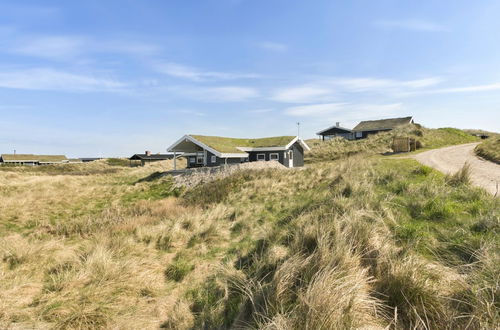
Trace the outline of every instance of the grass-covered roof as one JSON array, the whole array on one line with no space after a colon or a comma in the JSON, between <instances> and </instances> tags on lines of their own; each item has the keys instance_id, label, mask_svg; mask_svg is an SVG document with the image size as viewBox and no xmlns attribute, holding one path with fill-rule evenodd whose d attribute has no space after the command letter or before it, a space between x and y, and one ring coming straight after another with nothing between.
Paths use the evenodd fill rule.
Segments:
<instances>
[{"instance_id":1,"label":"grass-covered roof","mask_svg":"<svg viewBox=\"0 0 500 330\"><path fill-rule=\"evenodd\" d=\"M284 136L261 138L254 139L238 138L232 138L213 136L193 135L189 135L192 137L206 145L222 153L241 153L243 152L236 147L248 147L252 148L267 147L283 147L289 144L295 137L293 136Z\"/></svg>"},{"instance_id":2,"label":"grass-covered roof","mask_svg":"<svg viewBox=\"0 0 500 330\"><path fill-rule=\"evenodd\" d=\"M24 154L2 154L2 159L5 161L27 161L50 162L59 162L67 160L66 156L62 155L44 155Z\"/></svg>"},{"instance_id":3,"label":"grass-covered roof","mask_svg":"<svg viewBox=\"0 0 500 330\"><path fill-rule=\"evenodd\" d=\"M393 129L399 126L409 124L412 118L411 116L407 117L397 118L384 119L380 120L362 121L356 126L353 129L353 131L367 131L374 130Z\"/></svg>"}]
</instances>

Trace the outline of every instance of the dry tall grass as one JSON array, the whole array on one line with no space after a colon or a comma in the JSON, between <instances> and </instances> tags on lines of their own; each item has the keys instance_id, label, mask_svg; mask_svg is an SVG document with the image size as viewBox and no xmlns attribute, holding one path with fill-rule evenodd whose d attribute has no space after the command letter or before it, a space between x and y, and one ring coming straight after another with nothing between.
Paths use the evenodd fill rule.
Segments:
<instances>
[{"instance_id":1,"label":"dry tall grass","mask_svg":"<svg viewBox=\"0 0 500 330\"><path fill-rule=\"evenodd\" d=\"M170 168L170 164L156 164L142 168L123 168L110 172L108 164L93 164L102 168L92 174L80 175L87 169L78 167L78 173L60 175L26 170L0 171L0 328L118 328L122 329L153 328L184 329L199 328L330 329L371 328L420 329L494 328L499 322L498 303L499 246L498 239L500 206L497 199L467 184L451 185L445 177L411 160L364 159L358 156L335 162L318 163L301 170L265 170L240 173L180 193L174 189L170 179L151 174Z\"/></svg>"}]
</instances>

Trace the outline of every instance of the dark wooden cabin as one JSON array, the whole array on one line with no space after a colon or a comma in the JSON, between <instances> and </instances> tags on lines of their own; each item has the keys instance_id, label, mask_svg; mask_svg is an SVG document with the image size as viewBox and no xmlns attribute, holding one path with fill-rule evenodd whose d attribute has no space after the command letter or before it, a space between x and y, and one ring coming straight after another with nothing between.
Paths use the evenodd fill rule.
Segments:
<instances>
[{"instance_id":1,"label":"dark wooden cabin","mask_svg":"<svg viewBox=\"0 0 500 330\"><path fill-rule=\"evenodd\" d=\"M172 159L174 158L174 154L153 154L149 151L147 151L143 154L135 154L131 157L129 158L131 166L135 164L139 164L143 166L147 163L155 162L160 161Z\"/></svg>"},{"instance_id":2,"label":"dark wooden cabin","mask_svg":"<svg viewBox=\"0 0 500 330\"><path fill-rule=\"evenodd\" d=\"M414 122L412 117L410 115L409 117L395 118L384 119L380 120L362 121L356 126L352 130L354 134L354 139L360 139L368 137L368 135L374 134L385 131L389 131L397 127L412 123Z\"/></svg>"}]
</instances>

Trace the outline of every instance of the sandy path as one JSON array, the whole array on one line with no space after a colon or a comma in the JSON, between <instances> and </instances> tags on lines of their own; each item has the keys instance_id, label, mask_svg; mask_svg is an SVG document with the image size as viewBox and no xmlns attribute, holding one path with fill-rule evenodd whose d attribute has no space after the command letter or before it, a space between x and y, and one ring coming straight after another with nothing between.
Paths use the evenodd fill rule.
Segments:
<instances>
[{"instance_id":1,"label":"sandy path","mask_svg":"<svg viewBox=\"0 0 500 330\"><path fill-rule=\"evenodd\" d=\"M466 144L431 150L416 155L413 157L423 164L434 168L446 174L454 173L460 169L467 161L471 167L471 180L474 185L482 187L492 194L500 195L500 165L479 158L475 155L473 150L478 143Z\"/></svg>"}]
</instances>

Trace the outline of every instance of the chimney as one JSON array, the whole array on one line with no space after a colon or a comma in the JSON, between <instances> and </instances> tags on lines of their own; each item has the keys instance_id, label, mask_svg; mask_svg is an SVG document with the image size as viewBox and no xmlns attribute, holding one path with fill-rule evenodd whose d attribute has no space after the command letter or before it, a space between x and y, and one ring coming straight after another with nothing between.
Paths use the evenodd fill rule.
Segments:
<instances>
[{"instance_id":1,"label":"chimney","mask_svg":"<svg viewBox=\"0 0 500 330\"><path fill-rule=\"evenodd\" d=\"M149 150L145 151L146 156L151 156L151 151L147 151Z\"/></svg>"},{"instance_id":2,"label":"chimney","mask_svg":"<svg viewBox=\"0 0 500 330\"><path fill-rule=\"evenodd\" d=\"M340 127L340 122L336 122L336 127Z\"/></svg>"}]
</instances>

